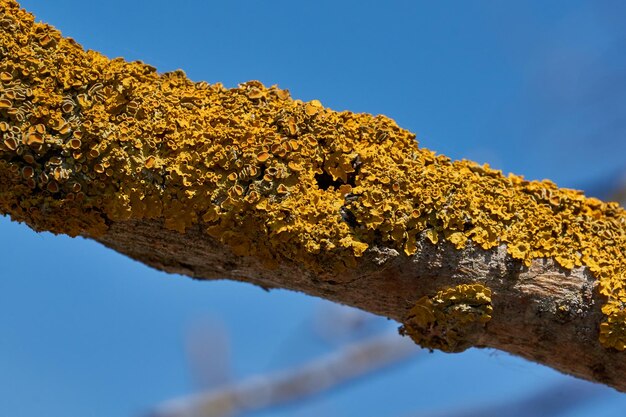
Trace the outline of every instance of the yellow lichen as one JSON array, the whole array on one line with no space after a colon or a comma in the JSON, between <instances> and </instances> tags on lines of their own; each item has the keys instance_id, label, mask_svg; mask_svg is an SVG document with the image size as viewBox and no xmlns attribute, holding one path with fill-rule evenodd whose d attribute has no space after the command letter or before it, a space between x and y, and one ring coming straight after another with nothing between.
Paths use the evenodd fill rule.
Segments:
<instances>
[{"instance_id":1,"label":"yellow lichen","mask_svg":"<svg viewBox=\"0 0 626 417\"><path fill-rule=\"evenodd\" d=\"M440 291L432 297L425 296L419 299L410 310L403 323L401 333L409 336L417 343L426 348L437 349L448 352L457 352L465 350L472 345L472 336L482 328L491 318L492 309L491 302L491 290L480 284L462 284L457 286Z\"/></svg>"},{"instance_id":2,"label":"yellow lichen","mask_svg":"<svg viewBox=\"0 0 626 417\"><path fill-rule=\"evenodd\" d=\"M623 299L611 299L608 303L603 306L602 311L605 314L606 318L600 325L600 341L604 346L614 348L621 351L626 350L626 299L622 298Z\"/></svg>"},{"instance_id":3,"label":"yellow lichen","mask_svg":"<svg viewBox=\"0 0 626 417\"><path fill-rule=\"evenodd\" d=\"M414 136L386 117L329 110L316 100L307 103L291 99L288 91L251 81L232 89L189 80L182 71L160 74L148 64L107 58L95 51L88 51L47 24L38 23L13 0L0 0L0 212L39 230L96 237L105 233L111 221L154 219L181 233L196 224L240 254L259 257L268 267L285 258L328 277L351 265L372 245L389 245L408 255L415 253L421 235L434 244L447 240L460 250L471 241L485 249L505 244L510 255L528 265L535 258L552 258L564 268L586 265L597 278L599 290L612 308L605 311L602 342L607 346L622 349L626 338L621 330L625 308L618 301L626 298L626 214L617 204L586 198L578 191L558 188L550 181L529 181L466 161L454 161L418 146Z\"/></svg>"}]
</instances>

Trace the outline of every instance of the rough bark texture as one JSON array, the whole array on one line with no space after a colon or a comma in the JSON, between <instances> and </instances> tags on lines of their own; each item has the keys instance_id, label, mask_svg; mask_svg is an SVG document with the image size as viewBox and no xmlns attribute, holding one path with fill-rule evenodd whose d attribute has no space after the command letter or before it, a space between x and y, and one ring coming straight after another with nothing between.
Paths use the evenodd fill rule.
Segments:
<instances>
[{"instance_id":1,"label":"rough bark texture","mask_svg":"<svg viewBox=\"0 0 626 417\"><path fill-rule=\"evenodd\" d=\"M236 256L226 247L208 236L199 228L189 230L184 234L165 229L160 222L143 222L115 223L106 234L97 240L115 250L158 269L190 276L197 279L229 279L252 283L267 288L286 288L349 305L403 322L409 310L417 300L444 287L467 283L479 283L490 286L493 294L493 317L480 332L466 335L466 346L491 347L506 351L584 379L600 382L626 392L626 354L602 347L598 341L598 324L602 316L600 298L594 288L595 280L584 267L567 270L548 259L536 259L529 268L510 256L503 247L492 250L484 250L473 245L463 250L458 250L446 242L434 245L424 238L420 239L417 253L409 257L391 248L375 247L367 250L356 267L332 279L322 278L294 263L284 262L275 270L267 270L256 257Z\"/></svg>"}]
</instances>

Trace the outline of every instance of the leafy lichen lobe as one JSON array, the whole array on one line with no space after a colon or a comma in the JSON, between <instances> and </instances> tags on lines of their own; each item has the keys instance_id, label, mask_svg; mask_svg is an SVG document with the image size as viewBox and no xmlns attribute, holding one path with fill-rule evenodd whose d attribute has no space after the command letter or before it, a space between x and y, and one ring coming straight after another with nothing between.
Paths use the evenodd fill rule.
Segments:
<instances>
[{"instance_id":1,"label":"leafy lichen lobe","mask_svg":"<svg viewBox=\"0 0 626 417\"><path fill-rule=\"evenodd\" d=\"M566 269L585 265L598 278L599 290L607 299L600 340L606 346L623 350L626 346L626 217L623 207L583 196L579 191L557 188L553 183L530 181L466 161L455 161L418 146L414 136L386 117L329 110L318 101L304 102L292 99L287 91L252 81L233 88L191 81L180 71L162 74L142 63L107 58L95 51L88 51L47 24L38 23L13 0L0 0L0 211L39 230L96 237L106 233L108 224L127 220L161 219L165 227L182 232L196 225L240 254L259 257L270 267L286 258L314 271L330 273L353 266L371 244L392 246L410 255L416 252L418 235L424 235L434 244L444 239L462 249L470 240L487 250L504 243L511 256L529 265L534 258L552 257Z\"/></svg>"},{"instance_id":2,"label":"leafy lichen lobe","mask_svg":"<svg viewBox=\"0 0 626 417\"><path fill-rule=\"evenodd\" d=\"M462 284L440 291L432 297L425 296L419 299L410 310L401 329L401 333L408 335L417 343L424 347L431 349L437 349L447 352L461 352L474 344L474 339L480 330L490 320L493 309L491 302L491 290L480 284Z\"/></svg>"}]
</instances>

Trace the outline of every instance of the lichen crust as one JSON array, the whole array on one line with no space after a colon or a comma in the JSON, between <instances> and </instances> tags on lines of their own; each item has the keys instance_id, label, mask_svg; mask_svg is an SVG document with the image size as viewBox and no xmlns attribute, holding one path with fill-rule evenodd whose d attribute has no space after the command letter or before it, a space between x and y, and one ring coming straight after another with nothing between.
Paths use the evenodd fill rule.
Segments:
<instances>
[{"instance_id":1,"label":"lichen crust","mask_svg":"<svg viewBox=\"0 0 626 417\"><path fill-rule=\"evenodd\" d=\"M235 88L189 80L181 70L161 74L145 63L113 59L83 48L48 24L39 23L13 0L0 0L0 212L37 230L96 237L106 233L111 222L148 219L161 220L165 227L183 233L193 226L229 246L236 254L258 257L270 268L287 259L324 276L356 265L358 259L372 245L392 247L411 256L421 235L434 244L445 239L461 250L470 240L486 250L505 244L510 255L527 265L535 258L554 258L565 270L584 265L597 277L599 291L607 298L601 341L606 347L625 349L626 215L620 205L586 197L579 191L559 188L550 181L530 181L467 161L455 161L418 146L415 136L387 117L334 111L315 100L307 102L292 99L288 91L252 80Z\"/></svg>"},{"instance_id":2,"label":"lichen crust","mask_svg":"<svg viewBox=\"0 0 626 417\"><path fill-rule=\"evenodd\" d=\"M481 284L462 284L439 291L433 297L425 296L419 299L409 311L400 330L402 334L410 336L417 344L430 349L437 349L447 352L460 352L473 345L477 335L490 319L493 310L491 302L491 290Z\"/></svg>"}]
</instances>

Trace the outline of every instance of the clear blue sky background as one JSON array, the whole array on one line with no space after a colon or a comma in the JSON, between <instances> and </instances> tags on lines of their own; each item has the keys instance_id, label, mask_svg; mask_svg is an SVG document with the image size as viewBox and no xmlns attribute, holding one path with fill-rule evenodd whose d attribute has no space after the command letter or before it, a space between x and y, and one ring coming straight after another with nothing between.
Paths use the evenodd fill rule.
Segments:
<instances>
[{"instance_id":1,"label":"clear blue sky background","mask_svg":"<svg viewBox=\"0 0 626 417\"><path fill-rule=\"evenodd\" d=\"M534 179L551 178L561 186L584 188L598 194L626 169L626 1L507 1L250 1L156 0L148 1L22 0L21 5L85 46L110 56L148 62L163 72L181 68L193 79L234 86L251 78L288 88L296 99L319 99L329 108L390 115L402 126L416 132L421 145L453 157L472 159ZM269 293L248 285L225 282L203 283L154 271L89 241L36 233L0 217L0 416L135 416L159 402L195 389L184 348L187 331L206 318L223 324L229 333L234 378L294 365L327 351L328 347L311 333L312 316L324 303L300 294L277 291ZM460 355L426 354L389 371L298 406L257 414L261 416L410 416L451 406L456 408L517 399L567 378L553 371L498 352L473 350ZM623 416L626 397L608 390L587 406L559 415L569 417L589 415Z\"/></svg>"}]
</instances>

